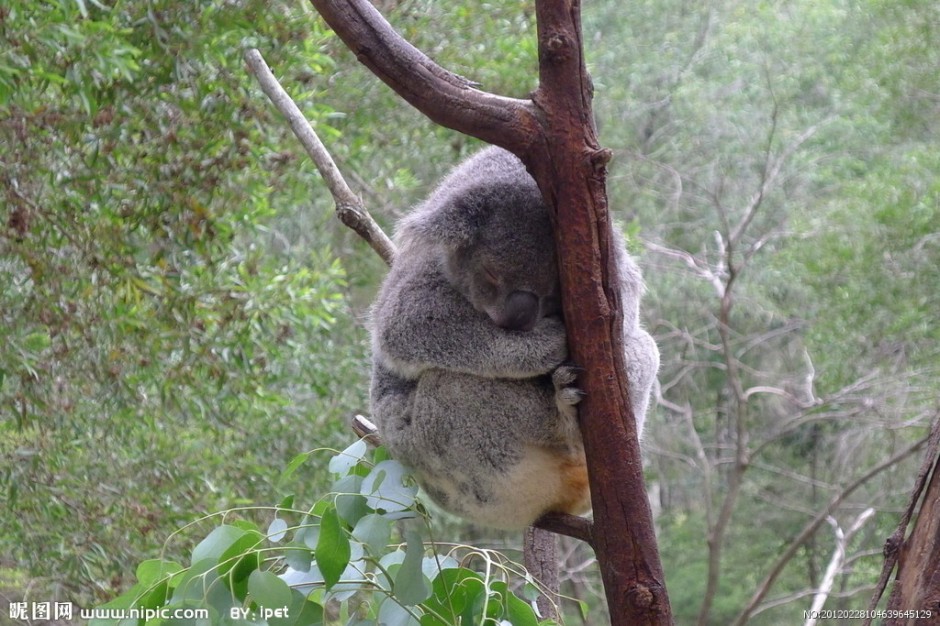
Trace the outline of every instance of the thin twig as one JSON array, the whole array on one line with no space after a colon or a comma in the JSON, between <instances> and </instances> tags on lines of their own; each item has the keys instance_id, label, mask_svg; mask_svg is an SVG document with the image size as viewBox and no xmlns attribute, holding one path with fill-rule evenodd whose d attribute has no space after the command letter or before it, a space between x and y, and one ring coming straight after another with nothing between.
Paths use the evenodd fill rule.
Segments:
<instances>
[{"instance_id":1,"label":"thin twig","mask_svg":"<svg viewBox=\"0 0 940 626\"><path fill-rule=\"evenodd\" d=\"M301 111L277 80L257 49L250 49L245 52L244 59L257 79L262 90L276 107L286 118L292 130L311 158L327 185L335 203L337 216L341 222L353 230L372 247L385 262L390 265L396 253L395 245L366 210L358 196L352 192L329 153Z\"/></svg>"}]
</instances>

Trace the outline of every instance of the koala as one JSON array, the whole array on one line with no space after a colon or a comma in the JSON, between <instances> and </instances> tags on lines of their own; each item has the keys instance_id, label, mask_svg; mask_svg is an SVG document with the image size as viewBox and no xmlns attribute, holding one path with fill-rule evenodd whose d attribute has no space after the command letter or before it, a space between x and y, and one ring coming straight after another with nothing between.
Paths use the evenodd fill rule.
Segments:
<instances>
[{"instance_id":1,"label":"koala","mask_svg":"<svg viewBox=\"0 0 940 626\"><path fill-rule=\"evenodd\" d=\"M566 333L560 306L558 268L549 213L535 182L517 157L499 148L486 148L457 166L396 228L395 238L399 251L372 307L371 320L373 367L370 394L372 414L381 437L391 454L412 469L418 482L442 508L480 525L510 529L525 527L548 511L582 514L591 509L587 473L576 408L582 393L574 386L577 369L567 362ZM644 285L638 268L620 239L617 248L624 307L624 342L632 402L638 430L642 431L650 392L659 364L659 353L651 336L639 327L638 309Z\"/></svg>"}]
</instances>

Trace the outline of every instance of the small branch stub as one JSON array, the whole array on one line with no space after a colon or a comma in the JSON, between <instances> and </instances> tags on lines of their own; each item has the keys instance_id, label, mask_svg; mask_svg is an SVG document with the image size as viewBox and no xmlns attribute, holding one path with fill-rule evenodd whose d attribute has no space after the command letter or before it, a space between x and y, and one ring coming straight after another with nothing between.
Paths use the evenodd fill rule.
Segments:
<instances>
[{"instance_id":1,"label":"small branch stub","mask_svg":"<svg viewBox=\"0 0 940 626\"><path fill-rule=\"evenodd\" d=\"M567 37L565 33L560 31L555 31L545 34L542 46L546 53L546 60L558 63L568 61L572 56L574 51L571 40Z\"/></svg>"}]
</instances>

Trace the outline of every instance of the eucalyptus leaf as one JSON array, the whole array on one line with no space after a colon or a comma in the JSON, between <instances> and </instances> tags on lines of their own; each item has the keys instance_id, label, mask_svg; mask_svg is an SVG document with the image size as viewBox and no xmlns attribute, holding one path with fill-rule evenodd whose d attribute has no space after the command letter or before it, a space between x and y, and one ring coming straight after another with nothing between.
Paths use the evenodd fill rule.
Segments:
<instances>
[{"instance_id":1,"label":"eucalyptus leaf","mask_svg":"<svg viewBox=\"0 0 940 626\"><path fill-rule=\"evenodd\" d=\"M368 447L364 440L358 440L336 455L329 461L329 471L335 475L344 476L363 459Z\"/></svg>"},{"instance_id":2,"label":"eucalyptus leaf","mask_svg":"<svg viewBox=\"0 0 940 626\"><path fill-rule=\"evenodd\" d=\"M405 557L395 576L394 593L399 602L406 605L416 605L430 597L431 593L431 587L422 570L424 554L424 546L419 535L412 531L407 533Z\"/></svg>"},{"instance_id":3,"label":"eucalyptus leaf","mask_svg":"<svg viewBox=\"0 0 940 626\"><path fill-rule=\"evenodd\" d=\"M286 534L288 526L287 522L280 518L275 518L268 527L267 536L270 541L274 543L278 543L283 540Z\"/></svg>"},{"instance_id":4,"label":"eucalyptus leaf","mask_svg":"<svg viewBox=\"0 0 940 626\"><path fill-rule=\"evenodd\" d=\"M382 626L419 626L419 622L414 618L408 610L395 601L395 597L388 597L382 603L379 609L378 618L378 623Z\"/></svg>"},{"instance_id":5,"label":"eucalyptus leaf","mask_svg":"<svg viewBox=\"0 0 940 626\"><path fill-rule=\"evenodd\" d=\"M363 480L360 492L366 497L367 505L377 512L389 515L394 519L399 519L413 514L409 509L413 506L418 487L408 471L401 463L393 460L388 460L377 464Z\"/></svg>"},{"instance_id":6,"label":"eucalyptus leaf","mask_svg":"<svg viewBox=\"0 0 940 626\"><path fill-rule=\"evenodd\" d=\"M241 538L246 535L247 531L228 525L223 525L216 528L203 540L195 547L192 553L192 562L195 563L209 559L217 562L222 555L227 550L237 541Z\"/></svg>"},{"instance_id":7,"label":"eucalyptus leaf","mask_svg":"<svg viewBox=\"0 0 940 626\"><path fill-rule=\"evenodd\" d=\"M392 521L382 515L376 514L370 514L359 519L352 531L353 538L367 546L370 552L374 556L384 554L391 539L392 525Z\"/></svg>"},{"instance_id":8,"label":"eucalyptus leaf","mask_svg":"<svg viewBox=\"0 0 940 626\"><path fill-rule=\"evenodd\" d=\"M315 553L316 562L323 575L327 590L338 582L350 559L351 552L349 540L342 528L336 509L330 508L321 517L320 532Z\"/></svg>"},{"instance_id":9,"label":"eucalyptus leaf","mask_svg":"<svg viewBox=\"0 0 940 626\"><path fill-rule=\"evenodd\" d=\"M271 608L289 606L291 599L291 589L285 581L271 572L259 570L255 570L249 576L247 589L254 602L260 606Z\"/></svg>"}]
</instances>

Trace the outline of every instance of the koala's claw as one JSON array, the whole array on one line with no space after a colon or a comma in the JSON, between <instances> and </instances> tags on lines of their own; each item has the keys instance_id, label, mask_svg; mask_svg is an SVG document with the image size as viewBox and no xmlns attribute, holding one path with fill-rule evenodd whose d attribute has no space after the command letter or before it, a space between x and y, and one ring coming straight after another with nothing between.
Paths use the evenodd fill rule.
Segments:
<instances>
[{"instance_id":1,"label":"koala's claw","mask_svg":"<svg viewBox=\"0 0 940 626\"><path fill-rule=\"evenodd\" d=\"M569 407L573 407L580 402L584 394L581 390L573 386L579 373L582 369L573 365L561 365L555 369L552 375L552 380L555 391L555 398L559 408L564 410Z\"/></svg>"},{"instance_id":2,"label":"koala's claw","mask_svg":"<svg viewBox=\"0 0 940 626\"><path fill-rule=\"evenodd\" d=\"M583 370L579 366L564 364L557 367L552 374L552 381L556 391L560 391L564 388L569 387L574 383L578 375Z\"/></svg>"},{"instance_id":3,"label":"koala's claw","mask_svg":"<svg viewBox=\"0 0 940 626\"><path fill-rule=\"evenodd\" d=\"M572 387L567 387L556 390L556 402L560 405L568 406L572 407L578 404L585 394L579 389Z\"/></svg>"},{"instance_id":4,"label":"koala's claw","mask_svg":"<svg viewBox=\"0 0 940 626\"><path fill-rule=\"evenodd\" d=\"M577 405L585 394L575 386L576 379L582 368L568 364L562 364L552 372L552 380L555 391L554 397L559 417L557 424L557 433L561 441L569 444L573 442L580 442L580 435L577 417Z\"/></svg>"}]
</instances>

